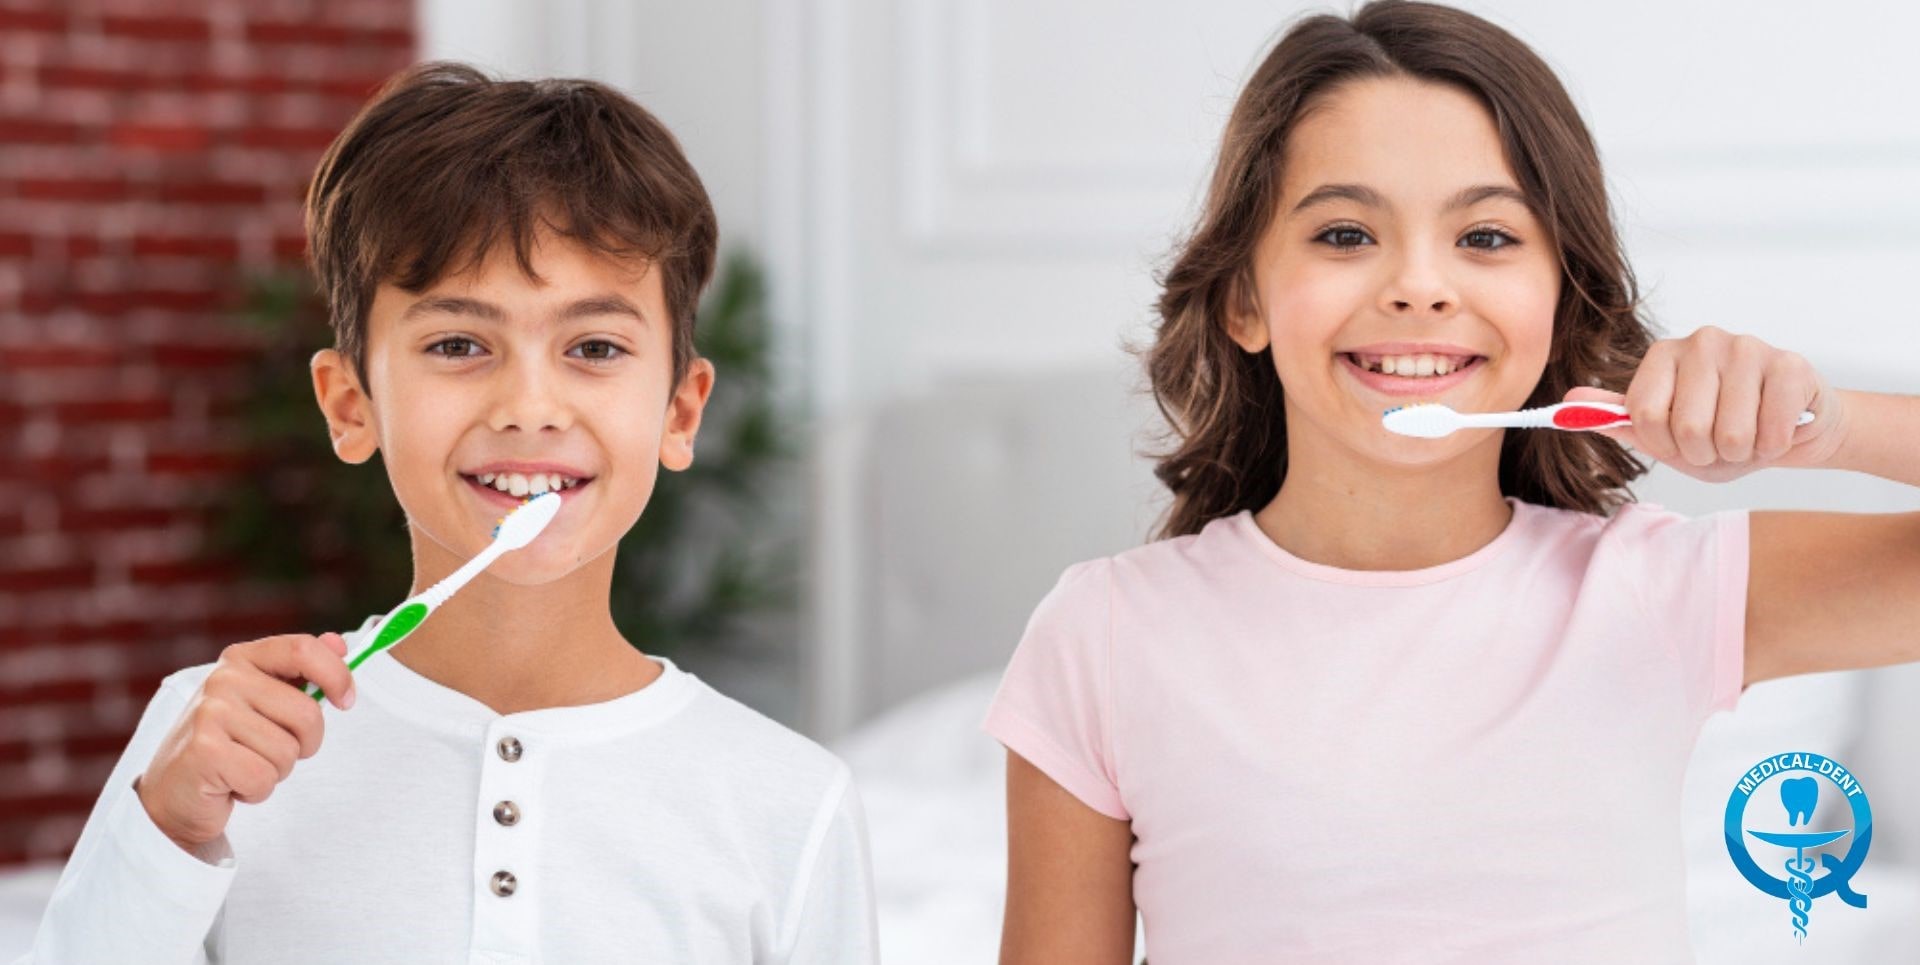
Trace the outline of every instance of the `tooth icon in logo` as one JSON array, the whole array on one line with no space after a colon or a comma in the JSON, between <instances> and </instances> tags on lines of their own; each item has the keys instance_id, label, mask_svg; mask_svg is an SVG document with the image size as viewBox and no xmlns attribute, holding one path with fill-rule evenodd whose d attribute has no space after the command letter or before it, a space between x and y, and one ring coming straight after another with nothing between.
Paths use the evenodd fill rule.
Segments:
<instances>
[{"instance_id":1,"label":"tooth icon in logo","mask_svg":"<svg viewBox=\"0 0 1920 965\"><path fill-rule=\"evenodd\" d=\"M1809 776L1784 780L1779 785L1781 800L1788 813L1790 826L1798 826L1810 823L1819 796L1819 783L1817 778Z\"/></svg>"}]
</instances>

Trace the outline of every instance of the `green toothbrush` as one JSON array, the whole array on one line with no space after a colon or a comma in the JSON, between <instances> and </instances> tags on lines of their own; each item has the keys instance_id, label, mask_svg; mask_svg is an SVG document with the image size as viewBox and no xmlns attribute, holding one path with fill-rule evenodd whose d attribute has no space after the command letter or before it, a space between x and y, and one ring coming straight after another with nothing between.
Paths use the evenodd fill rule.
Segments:
<instances>
[{"instance_id":1,"label":"green toothbrush","mask_svg":"<svg viewBox=\"0 0 1920 965\"><path fill-rule=\"evenodd\" d=\"M380 619L361 640L371 640L349 656L347 663L350 670L357 669L365 660L403 640L453 594L505 552L527 546L552 520L563 504L560 495L550 491L525 500L496 525L490 545L453 573L426 590L406 600ZM308 683L304 691L316 701L321 701L325 694L316 684Z\"/></svg>"}]
</instances>

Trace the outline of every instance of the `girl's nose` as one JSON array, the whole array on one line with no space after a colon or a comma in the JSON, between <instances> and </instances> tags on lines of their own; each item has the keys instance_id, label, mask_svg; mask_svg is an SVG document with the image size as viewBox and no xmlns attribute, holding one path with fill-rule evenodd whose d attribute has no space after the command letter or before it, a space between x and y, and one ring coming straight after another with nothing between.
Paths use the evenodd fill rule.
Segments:
<instances>
[{"instance_id":1,"label":"girl's nose","mask_svg":"<svg viewBox=\"0 0 1920 965\"><path fill-rule=\"evenodd\" d=\"M1410 252L1402 255L1393 269L1393 274L1382 291L1383 306L1388 314L1395 316L1431 314L1438 316L1451 313L1457 305L1458 299L1437 258L1417 252Z\"/></svg>"}]
</instances>

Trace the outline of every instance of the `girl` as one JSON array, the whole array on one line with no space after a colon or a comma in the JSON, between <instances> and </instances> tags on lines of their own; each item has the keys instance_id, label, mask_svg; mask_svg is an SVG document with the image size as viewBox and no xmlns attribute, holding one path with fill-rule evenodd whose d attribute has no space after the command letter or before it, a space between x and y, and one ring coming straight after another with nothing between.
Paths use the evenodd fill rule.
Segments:
<instances>
[{"instance_id":1,"label":"girl","mask_svg":"<svg viewBox=\"0 0 1920 965\"><path fill-rule=\"evenodd\" d=\"M1653 341L1613 227L1594 144L1565 91L1533 51L1489 22L1447 7L1381 0L1346 18L1316 15L1291 28L1251 78L1229 119L1203 215L1168 270L1147 370L1177 443L1156 470L1173 497L1158 543L1071 567L1033 615L985 725L1009 750L1009 884L1002 962L1129 962L1138 909L1152 963L1473 961L1690 963L1678 805L1683 772L1700 725L1760 679L1920 660L1920 516L1734 511L1692 520L1630 499L1624 487L1646 469L1622 444L1700 478L1722 481L1767 466L1839 466L1920 485L1920 459L1899 444L1920 434L1920 399L1832 390L1801 357L1709 327L1681 340ZM1634 425L1605 433L1474 429L1427 441L1387 433L1382 410L1420 400L1468 411L1509 411L1571 399L1624 401Z\"/></svg>"}]
</instances>

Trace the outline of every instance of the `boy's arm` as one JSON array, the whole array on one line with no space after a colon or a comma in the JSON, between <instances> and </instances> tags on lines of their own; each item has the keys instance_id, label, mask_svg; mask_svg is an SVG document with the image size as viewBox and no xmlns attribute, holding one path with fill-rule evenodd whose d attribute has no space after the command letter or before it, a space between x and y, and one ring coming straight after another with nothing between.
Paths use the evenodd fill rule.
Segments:
<instances>
[{"instance_id":1,"label":"boy's arm","mask_svg":"<svg viewBox=\"0 0 1920 965\"><path fill-rule=\"evenodd\" d=\"M836 788L829 796L831 808L815 836L817 846L803 869L802 893L787 913L793 920L786 932L793 936L786 962L790 965L876 965L880 961L870 856L864 816L856 790L843 766Z\"/></svg>"},{"instance_id":2,"label":"boy's arm","mask_svg":"<svg viewBox=\"0 0 1920 965\"><path fill-rule=\"evenodd\" d=\"M170 727L183 711L190 688L182 688L177 678L170 678L150 702L134 734L95 805L43 915L31 950L14 965L68 965L72 963L207 963L206 939L225 899L236 869L223 835L198 857L185 851L154 824L133 786Z\"/></svg>"},{"instance_id":3,"label":"boy's arm","mask_svg":"<svg viewBox=\"0 0 1920 965\"><path fill-rule=\"evenodd\" d=\"M1920 660L1920 513L1884 514L1772 511L1750 512L1750 569L1746 616L1745 683L1804 673L1865 668ZM1850 426L1841 444L1822 466L1868 473L1920 487L1920 397L1845 391Z\"/></svg>"}]
</instances>

